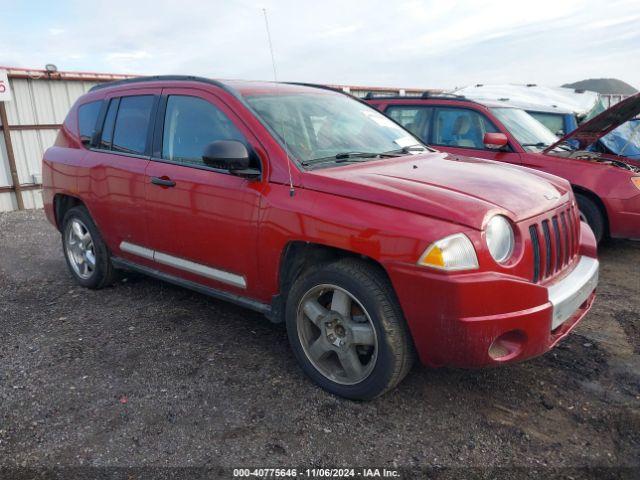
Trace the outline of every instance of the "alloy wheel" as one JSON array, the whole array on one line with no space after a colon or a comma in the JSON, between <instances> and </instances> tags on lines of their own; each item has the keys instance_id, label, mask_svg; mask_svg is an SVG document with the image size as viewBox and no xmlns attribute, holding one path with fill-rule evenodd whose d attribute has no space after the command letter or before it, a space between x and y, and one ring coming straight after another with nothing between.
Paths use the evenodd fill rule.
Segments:
<instances>
[{"instance_id":1,"label":"alloy wheel","mask_svg":"<svg viewBox=\"0 0 640 480\"><path fill-rule=\"evenodd\" d=\"M371 317L355 296L346 290L335 285L323 284L311 288L300 300L297 311L297 327L299 339L305 354L316 370L333 382L345 385L353 385L361 382L369 376L375 367L378 353L378 339Z\"/></svg>"},{"instance_id":2,"label":"alloy wheel","mask_svg":"<svg viewBox=\"0 0 640 480\"><path fill-rule=\"evenodd\" d=\"M70 264L76 274L83 279L89 279L93 274L96 267L96 260L93 240L89 231L85 224L77 218L73 218L70 222L65 237L66 253Z\"/></svg>"}]
</instances>

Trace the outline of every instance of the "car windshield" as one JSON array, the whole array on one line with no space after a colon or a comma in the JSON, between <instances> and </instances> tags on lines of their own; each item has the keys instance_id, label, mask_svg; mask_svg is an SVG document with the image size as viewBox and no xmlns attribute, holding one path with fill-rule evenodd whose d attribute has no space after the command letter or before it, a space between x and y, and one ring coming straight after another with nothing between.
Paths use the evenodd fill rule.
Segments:
<instances>
[{"instance_id":1,"label":"car windshield","mask_svg":"<svg viewBox=\"0 0 640 480\"><path fill-rule=\"evenodd\" d=\"M557 137L545 126L523 110L515 108L507 108L502 107L491 109L494 114L503 124L506 128L516 139L525 150L534 151L540 151L557 141Z\"/></svg>"},{"instance_id":2,"label":"car windshield","mask_svg":"<svg viewBox=\"0 0 640 480\"><path fill-rule=\"evenodd\" d=\"M421 142L410 133L374 109L344 95L332 93L307 93L250 95L245 98L255 112L302 165L320 167L330 166L343 162L358 161L415 152L426 149Z\"/></svg>"}]
</instances>

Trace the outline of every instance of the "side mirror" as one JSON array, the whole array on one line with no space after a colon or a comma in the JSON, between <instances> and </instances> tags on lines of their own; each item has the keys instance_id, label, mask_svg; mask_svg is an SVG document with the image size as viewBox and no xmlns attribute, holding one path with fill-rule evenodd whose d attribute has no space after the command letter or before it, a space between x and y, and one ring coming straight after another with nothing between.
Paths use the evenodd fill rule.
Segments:
<instances>
[{"instance_id":1,"label":"side mirror","mask_svg":"<svg viewBox=\"0 0 640 480\"><path fill-rule=\"evenodd\" d=\"M256 178L260 176L260 172L258 169L250 168L250 155L245 145L241 142L233 140L221 140L210 143L206 146L202 157L204 164L210 167L227 170L232 174L248 178Z\"/></svg>"},{"instance_id":2,"label":"side mirror","mask_svg":"<svg viewBox=\"0 0 640 480\"><path fill-rule=\"evenodd\" d=\"M500 149L504 147L508 144L508 139L506 135L502 133L490 133L488 132L484 134L483 143L487 149Z\"/></svg>"}]
</instances>

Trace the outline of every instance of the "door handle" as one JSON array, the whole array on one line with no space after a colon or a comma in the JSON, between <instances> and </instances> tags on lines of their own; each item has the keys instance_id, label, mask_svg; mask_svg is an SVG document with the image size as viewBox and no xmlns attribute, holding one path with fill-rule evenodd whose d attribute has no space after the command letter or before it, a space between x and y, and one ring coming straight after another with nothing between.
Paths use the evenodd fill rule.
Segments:
<instances>
[{"instance_id":1,"label":"door handle","mask_svg":"<svg viewBox=\"0 0 640 480\"><path fill-rule=\"evenodd\" d=\"M166 177L151 177L151 183L157 185L165 187L174 187L176 184L176 182Z\"/></svg>"}]
</instances>

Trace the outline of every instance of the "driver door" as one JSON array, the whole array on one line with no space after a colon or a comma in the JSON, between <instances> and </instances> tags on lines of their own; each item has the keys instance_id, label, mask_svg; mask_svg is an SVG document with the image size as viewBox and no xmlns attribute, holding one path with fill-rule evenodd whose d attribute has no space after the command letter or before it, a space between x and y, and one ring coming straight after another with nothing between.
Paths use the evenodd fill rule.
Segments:
<instances>
[{"instance_id":1,"label":"driver door","mask_svg":"<svg viewBox=\"0 0 640 480\"><path fill-rule=\"evenodd\" d=\"M206 145L217 140L237 140L245 143L251 152L256 140L237 116L214 95L198 89L180 88L167 88L162 91L154 137L154 152L146 170L146 207L149 236L148 248L154 251L158 268L172 275L222 290L228 290L244 296L252 296L257 286L257 233L259 208L263 184L261 180L250 180L233 175L226 171L206 166L201 157Z\"/></svg>"}]
</instances>

